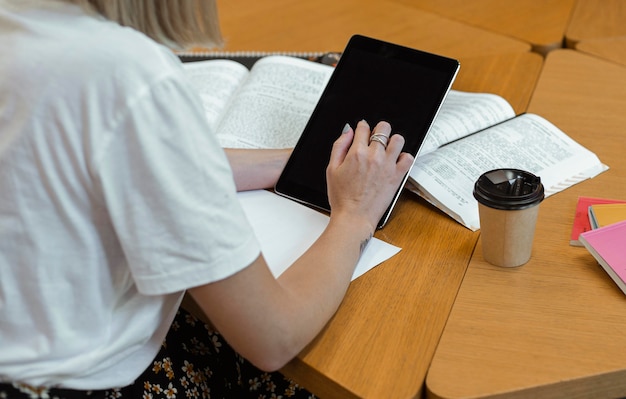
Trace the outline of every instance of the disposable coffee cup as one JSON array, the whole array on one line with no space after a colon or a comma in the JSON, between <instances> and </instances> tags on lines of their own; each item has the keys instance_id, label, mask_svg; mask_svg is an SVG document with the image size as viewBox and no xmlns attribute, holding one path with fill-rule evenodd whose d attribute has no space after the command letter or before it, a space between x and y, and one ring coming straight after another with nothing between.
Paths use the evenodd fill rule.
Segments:
<instances>
[{"instance_id":1,"label":"disposable coffee cup","mask_svg":"<svg viewBox=\"0 0 626 399\"><path fill-rule=\"evenodd\" d=\"M527 263L531 256L534 235L539 206L544 198L544 188L539 177L529 172L517 169L496 169L484 173L475 182L473 194L478 202L483 256L485 260L494 265L505 267L516 267Z\"/></svg>"}]
</instances>

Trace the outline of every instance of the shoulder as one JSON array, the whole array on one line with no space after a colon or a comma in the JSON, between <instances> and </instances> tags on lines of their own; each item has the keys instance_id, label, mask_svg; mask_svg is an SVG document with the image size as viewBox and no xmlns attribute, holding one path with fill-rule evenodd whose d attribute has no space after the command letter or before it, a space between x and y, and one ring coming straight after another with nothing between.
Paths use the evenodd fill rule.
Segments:
<instances>
[{"instance_id":1,"label":"shoulder","mask_svg":"<svg viewBox=\"0 0 626 399\"><path fill-rule=\"evenodd\" d=\"M172 51L154 41L139 31L126 27L95 14L91 14L72 4L64 3L54 7L47 5L32 17L23 17L22 22L27 25L24 35L28 49L35 52L24 56L33 60L51 76L60 80L71 78L76 86L87 84L114 85L116 90L129 91L138 90L142 85L151 84L170 75L178 76L182 74L181 63ZM54 4L59 2L44 2Z\"/></svg>"},{"instance_id":2,"label":"shoulder","mask_svg":"<svg viewBox=\"0 0 626 399\"><path fill-rule=\"evenodd\" d=\"M66 64L67 68L75 69L76 73L86 73L85 79L95 76L109 84L118 85L117 90L140 90L142 85L153 85L164 79L171 78L180 79L183 74L181 64L179 60L172 51L150 39L142 33L130 28L120 26L112 21L101 21L96 32L92 31L85 40L75 43L77 57L76 66ZM76 67L82 64L82 68Z\"/></svg>"},{"instance_id":3,"label":"shoulder","mask_svg":"<svg viewBox=\"0 0 626 399\"><path fill-rule=\"evenodd\" d=\"M70 18L76 26L66 29L60 28L57 37L59 45L51 45L57 49L47 58L55 62L47 68L52 81L56 81L55 86L62 85L63 89L55 92L62 93L74 104L81 104L89 109L87 114L93 114L92 110L97 109L109 123L116 119L130 109L132 105L138 101L153 103L164 100L151 94L157 88L165 86L169 88L168 95L173 98L191 98L190 88L180 60L171 50L157 43L142 33L131 28L121 26L114 22L92 16L83 15Z\"/></svg>"},{"instance_id":4,"label":"shoulder","mask_svg":"<svg viewBox=\"0 0 626 399\"><path fill-rule=\"evenodd\" d=\"M168 78L178 81L185 80L181 63L173 52L132 28L123 27L98 15L90 14L74 4L45 0L29 0L9 3L13 6L0 12L0 48L14 53L9 62L0 61L0 73L8 79L0 81L4 89L18 91L29 97L39 98L48 92L57 97L61 94L65 96L81 96L80 101L84 101L86 95L91 100L104 97L109 102L112 96L129 96Z\"/></svg>"}]
</instances>

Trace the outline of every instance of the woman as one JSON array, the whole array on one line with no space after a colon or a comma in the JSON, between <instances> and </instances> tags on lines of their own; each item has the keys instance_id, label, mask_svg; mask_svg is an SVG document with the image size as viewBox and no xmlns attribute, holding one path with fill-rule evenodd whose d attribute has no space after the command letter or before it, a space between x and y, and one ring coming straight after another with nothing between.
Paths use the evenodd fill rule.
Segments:
<instances>
[{"instance_id":1,"label":"woman","mask_svg":"<svg viewBox=\"0 0 626 399\"><path fill-rule=\"evenodd\" d=\"M35 397L181 397L199 395L201 390L213 397L240 397L239 386L256 389L262 384L273 387L275 374L261 374L278 370L314 338L340 305L361 252L414 158L401 151L404 141L385 121L371 129L365 120L338 133L327 172L329 199L333 210L328 227L308 251L277 279L272 276L236 198L236 190L272 187L290 152L283 150L260 151L222 150L208 127L201 106L178 61L167 47L214 46L221 44L214 1L190 0L0 0L0 49L5 56L0 61L0 152L0 396L14 397L22 392ZM185 290L193 297L219 332L205 333L194 318L177 310ZM259 372L259 378L237 375L251 366L220 341L220 335ZM235 376L227 374L225 351L234 359ZM368 140L373 133L388 136L388 144Z\"/></svg>"}]
</instances>

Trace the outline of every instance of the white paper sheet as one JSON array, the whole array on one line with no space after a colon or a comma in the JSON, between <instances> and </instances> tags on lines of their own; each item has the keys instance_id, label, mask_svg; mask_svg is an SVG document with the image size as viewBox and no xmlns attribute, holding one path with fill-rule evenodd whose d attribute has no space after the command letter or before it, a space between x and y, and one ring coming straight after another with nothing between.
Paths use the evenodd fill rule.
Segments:
<instances>
[{"instance_id":1,"label":"white paper sheet","mask_svg":"<svg viewBox=\"0 0 626 399\"><path fill-rule=\"evenodd\" d=\"M328 224L329 217L298 203L265 190L239 192L238 197L260 243L263 254L273 274L277 277L285 271L297 258L303 254L320 235ZM361 257L352 276L353 280L399 252L400 248L387 243L374 237L369 243Z\"/></svg>"}]
</instances>

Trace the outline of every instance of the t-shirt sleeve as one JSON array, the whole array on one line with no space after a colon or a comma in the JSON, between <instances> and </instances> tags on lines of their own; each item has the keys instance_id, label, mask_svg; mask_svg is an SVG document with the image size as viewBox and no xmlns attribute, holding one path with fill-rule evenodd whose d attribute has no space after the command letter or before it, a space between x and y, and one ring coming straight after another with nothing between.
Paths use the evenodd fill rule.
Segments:
<instances>
[{"instance_id":1,"label":"t-shirt sleeve","mask_svg":"<svg viewBox=\"0 0 626 399\"><path fill-rule=\"evenodd\" d=\"M108 135L96 164L104 201L139 291L145 294L164 294L223 279L243 269L258 257L260 248L238 200L232 174L226 156L208 126L200 101L181 76L174 74L152 85L130 101Z\"/></svg>"}]
</instances>

